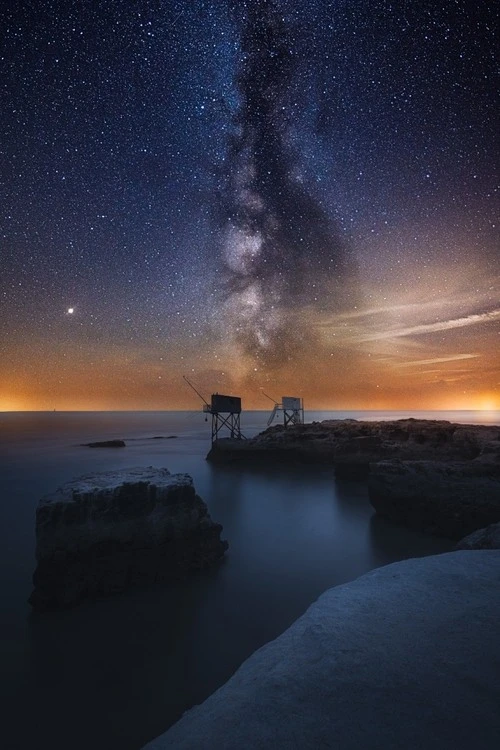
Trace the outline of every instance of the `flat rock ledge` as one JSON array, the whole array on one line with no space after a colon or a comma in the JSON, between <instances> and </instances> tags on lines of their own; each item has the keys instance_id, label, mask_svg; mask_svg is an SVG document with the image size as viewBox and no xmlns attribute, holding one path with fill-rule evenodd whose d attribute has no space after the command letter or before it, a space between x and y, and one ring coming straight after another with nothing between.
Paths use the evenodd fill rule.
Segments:
<instances>
[{"instance_id":1,"label":"flat rock ledge","mask_svg":"<svg viewBox=\"0 0 500 750\"><path fill-rule=\"evenodd\" d=\"M34 590L29 600L34 609L42 610L74 606L86 598L100 597L120 592L132 586L145 585L181 577L188 572L205 568L222 558L229 544L219 538L223 527L211 520L205 502L196 494L191 477L186 474L172 474L166 469L137 467L130 469L84 476L68 483L40 500L36 513L36 552L37 566L33 576Z\"/></svg>"},{"instance_id":2,"label":"flat rock ledge","mask_svg":"<svg viewBox=\"0 0 500 750\"><path fill-rule=\"evenodd\" d=\"M500 522L500 464L475 460L468 462L448 463L432 461L385 461L372 465L368 481L369 499L377 513L396 523L431 534L457 540L487 526Z\"/></svg>"},{"instance_id":3,"label":"flat rock ledge","mask_svg":"<svg viewBox=\"0 0 500 750\"><path fill-rule=\"evenodd\" d=\"M285 428L281 425L273 426L249 440L219 439L212 447L207 457L209 461L222 464L238 462L275 464L281 462L319 463L334 466L337 476L361 478L368 475L371 464L386 460L418 460L467 461L479 458L483 461L500 463L500 427L451 423L443 420L421 420L411 419L381 421L329 420Z\"/></svg>"},{"instance_id":4,"label":"flat rock ledge","mask_svg":"<svg viewBox=\"0 0 500 750\"><path fill-rule=\"evenodd\" d=\"M253 654L238 670L231 679L202 704L189 710L172 728L146 746L147 750L239 750L243 748L270 750L337 748L345 750L400 748L411 750L497 749L500 730L500 640L497 633L500 614L500 551L460 551L396 563L373 571L351 583L328 590L282 635Z\"/></svg>"}]
</instances>

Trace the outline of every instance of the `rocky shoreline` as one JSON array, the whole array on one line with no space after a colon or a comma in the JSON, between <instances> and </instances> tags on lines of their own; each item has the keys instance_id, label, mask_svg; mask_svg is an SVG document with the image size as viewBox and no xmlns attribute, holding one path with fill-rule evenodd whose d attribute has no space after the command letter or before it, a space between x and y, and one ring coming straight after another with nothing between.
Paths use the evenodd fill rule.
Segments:
<instances>
[{"instance_id":1,"label":"rocky shoreline","mask_svg":"<svg viewBox=\"0 0 500 750\"><path fill-rule=\"evenodd\" d=\"M248 440L220 440L215 443L206 459L218 464L244 463L249 464L301 463L331 465L338 478L367 479L370 500L377 513L395 522L433 534L457 540L481 528L500 521L500 426L467 425L438 420L403 419L390 421L333 420L289 427L275 426Z\"/></svg>"},{"instance_id":2,"label":"rocky shoreline","mask_svg":"<svg viewBox=\"0 0 500 750\"><path fill-rule=\"evenodd\" d=\"M36 611L74 606L84 599L106 596L134 586L151 584L181 577L191 571L206 568L222 558L228 546L220 537L222 526L212 521L205 503L196 493L191 477L185 474L172 475L168 470L149 467L90 475L70 482L40 500L36 515L36 552L37 566L33 576L34 589L29 602Z\"/></svg>"},{"instance_id":3,"label":"rocky shoreline","mask_svg":"<svg viewBox=\"0 0 500 750\"><path fill-rule=\"evenodd\" d=\"M281 424L271 427L249 440L221 439L214 443L206 459L214 463L250 462L259 461L270 463L293 460L308 463L332 464L335 468L336 473L357 476L368 473L370 463L386 460L422 460L469 461L480 456L494 458L497 462L500 457L500 427L451 423L443 420L409 419L383 421L329 420L284 428Z\"/></svg>"}]
</instances>

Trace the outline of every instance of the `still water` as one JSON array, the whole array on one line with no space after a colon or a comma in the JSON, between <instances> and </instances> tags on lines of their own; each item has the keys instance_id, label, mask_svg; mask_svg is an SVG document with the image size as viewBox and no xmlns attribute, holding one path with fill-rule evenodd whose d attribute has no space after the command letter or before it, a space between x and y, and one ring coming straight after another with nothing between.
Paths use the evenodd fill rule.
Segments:
<instances>
[{"instance_id":1,"label":"still water","mask_svg":"<svg viewBox=\"0 0 500 750\"><path fill-rule=\"evenodd\" d=\"M198 412L118 412L110 413L0 413L0 545L2 693L0 698L6 717L0 729L0 746L9 750L39 747L108 750L135 750L170 726L187 708L202 701L232 675L246 657L287 628L327 588L351 580L372 568L408 557L450 550L451 543L395 527L373 515L364 483L336 480L330 468L293 466L268 469L214 467L204 460L209 446L209 427ZM127 593L107 600L89 603L67 612L34 615L27 604L35 561L34 523L37 500L62 483L82 474L136 466L155 466L191 474L214 519L222 524L230 548L222 565L174 585ZM419 416L471 423L498 422L499 413L308 412L307 421L335 418L395 418ZM248 412L242 416L242 430L249 437L265 427L267 412ZM128 443L124 449L88 449L80 443L123 437ZM178 435L176 440L152 440L158 435Z\"/></svg>"}]
</instances>

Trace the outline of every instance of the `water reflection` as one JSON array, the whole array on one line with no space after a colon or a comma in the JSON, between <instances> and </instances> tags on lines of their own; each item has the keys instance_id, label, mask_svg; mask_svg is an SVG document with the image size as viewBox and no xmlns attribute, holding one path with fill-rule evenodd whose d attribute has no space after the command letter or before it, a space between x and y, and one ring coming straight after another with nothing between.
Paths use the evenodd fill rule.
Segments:
<instances>
[{"instance_id":1,"label":"water reflection","mask_svg":"<svg viewBox=\"0 0 500 750\"><path fill-rule=\"evenodd\" d=\"M369 532L373 554L373 568L399 560L450 551L454 549L455 543L449 540L424 534L423 532L407 529L379 516L373 513L369 523Z\"/></svg>"},{"instance_id":2,"label":"water reflection","mask_svg":"<svg viewBox=\"0 0 500 750\"><path fill-rule=\"evenodd\" d=\"M178 718L186 708L202 698L215 687L214 683L205 683L204 671L210 673L202 659L194 660L196 649L197 620L202 599L197 594L204 577L200 576L196 581L132 593L105 601L89 603L72 612L55 613L30 617L30 680L26 688L33 692L35 713L33 717L40 737L51 737L51 747L93 748L110 747L137 748L145 741L145 730L154 716L158 717L158 731ZM90 720L82 722L82 706ZM210 575L205 582L210 586Z\"/></svg>"}]
</instances>

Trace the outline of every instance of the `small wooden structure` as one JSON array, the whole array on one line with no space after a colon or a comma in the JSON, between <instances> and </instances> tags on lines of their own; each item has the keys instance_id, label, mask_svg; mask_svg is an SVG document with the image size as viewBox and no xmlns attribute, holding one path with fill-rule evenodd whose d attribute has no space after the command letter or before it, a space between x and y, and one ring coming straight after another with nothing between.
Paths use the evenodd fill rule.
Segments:
<instances>
[{"instance_id":1,"label":"small wooden structure","mask_svg":"<svg viewBox=\"0 0 500 750\"><path fill-rule=\"evenodd\" d=\"M212 444L219 438L220 432L226 428L229 433L228 437L235 439L245 439L240 427L241 401L240 397L218 394L212 394L210 405L187 377L183 374L183 378L203 402L203 411L206 415L211 414L212 418L211 429L212 433L211 438ZM205 421L207 421L207 415Z\"/></svg>"},{"instance_id":2,"label":"small wooden structure","mask_svg":"<svg viewBox=\"0 0 500 750\"><path fill-rule=\"evenodd\" d=\"M212 444L219 438L221 430L225 428L229 431L228 437L235 439L244 439L241 429L240 423L241 407L241 398L233 396L223 395L217 393L212 395L210 404L205 403L203 407L203 412L212 414Z\"/></svg>"},{"instance_id":3,"label":"small wooden structure","mask_svg":"<svg viewBox=\"0 0 500 750\"><path fill-rule=\"evenodd\" d=\"M274 402L274 408L268 420L267 425L270 426L276 416L278 416L280 412L283 412L283 421L285 428L289 425L304 424L304 412L303 399L296 397L291 397L283 396L281 402L277 402L272 399L264 393L262 394Z\"/></svg>"}]
</instances>

